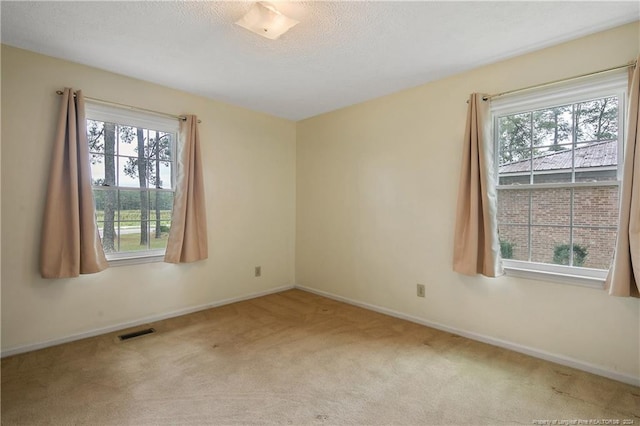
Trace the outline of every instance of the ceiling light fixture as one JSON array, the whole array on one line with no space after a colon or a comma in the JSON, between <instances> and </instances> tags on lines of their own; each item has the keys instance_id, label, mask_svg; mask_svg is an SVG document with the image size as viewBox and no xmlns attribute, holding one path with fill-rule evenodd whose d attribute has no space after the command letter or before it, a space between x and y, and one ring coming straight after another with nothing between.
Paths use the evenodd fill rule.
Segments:
<instances>
[{"instance_id":1,"label":"ceiling light fixture","mask_svg":"<svg viewBox=\"0 0 640 426\"><path fill-rule=\"evenodd\" d=\"M258 2L253 5L246 15L234 23L266 38L274 40L278 38L299 22L293 19L287 17L277 10L272 4L265 2Z\"/></svg>"}]
</instances>

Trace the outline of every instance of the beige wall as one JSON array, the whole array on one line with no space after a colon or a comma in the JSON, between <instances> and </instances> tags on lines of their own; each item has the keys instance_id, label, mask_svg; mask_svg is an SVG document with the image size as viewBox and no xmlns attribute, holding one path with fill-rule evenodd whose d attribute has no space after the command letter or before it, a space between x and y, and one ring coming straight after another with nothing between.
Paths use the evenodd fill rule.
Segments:
<instances>
[{"instance_id":1,"label":"beige wall","mask_svg":"<svg viewBox=\"0 0 640 426\"><path fill-rule=\"evenodd\" d=\"M294 284L295 180L295 123L107 72L9 47L2 47L2 351L56 339L231 298L241 297ZM101 273L68 280L42 280L38 273L39 236L54 128L60 99L54 92L66 86L83 89L84 95L174 114L195 113L203 120L200 129L206 187L210 257L205 261L180 266L161 263L111 268ZM262 278L253 278L255 265L262 265Z\"/></svg>"},{"instance_id":2,"label":"beige wall","mask_svg":"<svg viewBox=\"0 0 640 426\"><path fill-rule=\"evenodd\" d=\"M488 66L412 89L299 122L297 128L297 198L296 277L297 284L454 328L569 358L620 374L638 378L640 373L640 304L638 299L608 297L604 291L556 283L505 277L494 279L466 277L452 272L452 246L457 189L468 94L475 92L496 93L619 65L634 60L639 51L639 27L636 23ZM416 283L426 284L426 299L416 298Z\"/></svg>"}]
</instances>

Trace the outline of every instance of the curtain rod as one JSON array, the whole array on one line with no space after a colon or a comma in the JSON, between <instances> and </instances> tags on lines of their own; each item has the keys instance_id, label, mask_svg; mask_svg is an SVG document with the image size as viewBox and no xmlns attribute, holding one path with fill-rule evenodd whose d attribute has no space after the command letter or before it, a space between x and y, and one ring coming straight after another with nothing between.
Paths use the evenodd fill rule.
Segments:
<instances>
[{"instance_id":1,"label":"curtain rod","mask_svg":"<svg viewBox=\"0 0 640 426\"><path fill-rule=\"evenodd\" d=\"M482 100L489 100L494 98L503 96L524 91L548 86L564 82L578 79L600 74L618 70L637 66L637 60L632 62L624 65L621 65L605 69L587 73L571 77L556 80L544 83L529 86L522 88L512 90L486 96L483 96ZM467 103L469 102L467 99Z\"/></svg>"},{"instance_id":2,"label":"curtain rod","mask_svg":"<svg viewBox=\"0 0 640 426\"><path fill-rule=\"evenodd\" d=\"M93 102L102 104L110 106L114 106L131 110L143 112L166 117L177 119L183 121L187 120L185 116L180 116L161 112L143 108L136 107L124 104L108 101L96 98L89 97L85 96L85 99ZM56 94L61 95L65 92L57 89ZM196 122L200 123L202 122L199 118ZM75 97L75 91L74 94Z\"/></svg>"},{"instance_id":3,"label":"curtain rod","mask_svg":"<svg viewBox=\"0 0 640 426\"><path fill-rule=\"evenodd\" d=\"M568 81L587 77L626 68L635 67L637 63L635 60L634 62L605 69L597 71L566 78L556 80L540 84L530 86L518 89L512 90L490 95L482 98L484 100L489 100L493 98L515 93L532 89L537 88L544 87Z\"/></svg>"}]
</instances>

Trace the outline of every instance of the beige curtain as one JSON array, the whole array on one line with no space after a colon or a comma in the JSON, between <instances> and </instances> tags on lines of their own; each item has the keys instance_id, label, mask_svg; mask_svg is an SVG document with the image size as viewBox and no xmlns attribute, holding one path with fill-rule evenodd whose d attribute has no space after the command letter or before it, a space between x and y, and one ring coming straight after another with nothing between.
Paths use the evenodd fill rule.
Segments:
<instances>
[{"instance_id":1,"label":"beige curtain","mask_svg":"<svg viewBox=\"0 0 640 426\"><path fill-rule=\"evenodd\" d=\"M51 162L41 239L40 271L43 278L67 278L101 271L108 267L96 225L92 191L84 103L84 99L81 91L77 91L75 98L72 89L66 88L63 93L57 130Z\"/></svg>"},{"instance_id":2,"label":"beige curtain","mask_svg":"<svg viewBox=\"0 0 640 426\"><path fill-rule=\"evenodd\" d=\"M208 252L205 201L199 137L196 117L191 115L181 124L180 141L178 148L178 175L173 208L172 221L164 261L171 263L186 263L206 259Z\"/></svg>"},{"instance_id":3,"label":"beige curtain","mask_svg":"<svg viewBox=\"0 0 640 426\"><path fill-rule=\"evenodd\" d=\"M619 229L613 263L606 280L606 287L610 295L640 297L640 145L638 141L640 130L640 63L636 62L630 83L627 131L620 201Z\"/></svg>"},{"instance_id":4,"label":"beige curtain","mask_svg":"<svg viewBox=\"0 0 640 426\"><path fill-rule=\"evenodd\" d=\"M468 104L467 120L464 141L463 161L459 185L454 242L453 270L468 275L481 274L490 277L502 275L497 227L497 199L495 181L493 140L490 131L491 125L485 121L490 119L488 102L483 100L483 94L472 94Z\"/></svg>"}]
</instances>

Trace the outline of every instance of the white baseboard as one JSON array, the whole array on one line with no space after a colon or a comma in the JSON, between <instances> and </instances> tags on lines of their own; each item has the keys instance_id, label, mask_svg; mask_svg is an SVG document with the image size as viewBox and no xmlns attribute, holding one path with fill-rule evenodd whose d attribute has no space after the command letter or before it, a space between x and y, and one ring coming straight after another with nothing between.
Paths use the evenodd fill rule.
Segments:
<instances>
[{"instance_id":1,"label":"white baseboard","mask_svg":"<svg viewBox=\"0 0 640 426\"><path fill-rule=\"evenodd\" d=\"M625 374L614 371L592 364L579 360L561 355L555 354L531 347L515 343L485 335L449 326L375 305L358 301L331 293L300 285L296 285L295 288L366 309L440 330L495 346L500 347L573 368L608 378L625 383L640 387L640 377Z\"/></svg>"},{"instance_id":2,"label":"white baseboard","mask_svg":"<svg viewBox=\"0 0 640 426\"><path fill-rule=\"evenodd\" d=\"M117 331L163 320L229 304L265 296L270 294L277 293L294 288L294 286L283 286L243 296L221 300L206 304L185 308L171 312L154 315L114 325L91 330L84 332L46 341L3 350L0 355L2 358L53 346Z\"/></svg>"}]
</instances>

